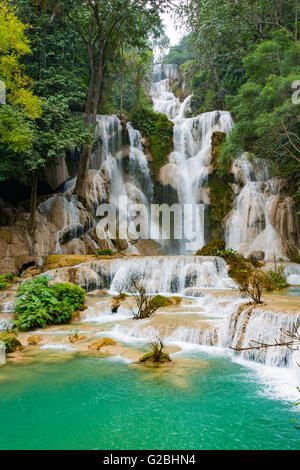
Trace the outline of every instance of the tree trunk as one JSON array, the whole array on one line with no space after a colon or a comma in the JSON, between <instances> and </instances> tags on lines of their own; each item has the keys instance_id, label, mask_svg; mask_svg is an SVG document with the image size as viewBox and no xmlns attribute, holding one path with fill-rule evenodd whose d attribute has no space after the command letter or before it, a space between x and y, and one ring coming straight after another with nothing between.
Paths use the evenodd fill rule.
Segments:
<instances>
[{"instance_id":1,"label":"tree trunk","mask_svg":"<svg viewBox=\"0 0 300 470\"><path fill-rule=\"evenodd\" d=\"M38 172L36 169L33 173L33 176L31 188L31 194L30 215L30 234L33 235L36 227L36 215L37 197L38 177Z\"/></svg>"},{"instance_id":2,"label":"tree trunk","mask_svg":"<svg viewBox=\"0 0 300 470\"><path fill-rule=\"evenodd\" d=\"M92 66L90 84L88 98L86 108L86 123L95 126L98 108L102 92L103 70L103 53L100 49L99 56L98 65L96 87L95 82L96 75L94 66ZM80 201L86 206L87 204L86 195L88 175L92 150L92 145L82 147L78 170L76 183L74 191ZM91 113L92 111L92 118L90 121Z\"/></svg>"},{"instance_id":3,"label":"tree trunk","mask_svg":"<svg viewBox=\"0 0 300 470\"><path fill-rule=\"evenodd\" d=\"M122 43L121 53L122 57L121 64L121 73L120 90L120 117L122 121L123 107L123 82L124 78L123 63L124 58L123 57L123 45Z\"/></svg>"}]
</instances>

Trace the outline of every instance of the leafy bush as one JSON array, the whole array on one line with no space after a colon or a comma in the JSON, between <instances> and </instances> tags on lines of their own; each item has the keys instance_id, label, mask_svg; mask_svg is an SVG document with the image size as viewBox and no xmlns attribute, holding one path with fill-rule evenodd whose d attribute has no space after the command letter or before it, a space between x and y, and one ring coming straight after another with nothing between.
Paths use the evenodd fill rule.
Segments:
<instances>
[{"instance_id":1,"label":"leafy bush","mask_svg":"<svg viewBox=\"0 0 300 470\"><path fill-rule=\"evenodd\" d=\"M169 298L161 295L157 295L153 297L150 303L151 307L157 309L169 306L174 304L174 302Z\"/></svg>"},{"instance_id":2,"label":"leafy bush","mask_svg":"<svg viewBox=\"0 0 300 470\"><path fill-rule=\"evenodd\" d=\"M6 288L8 285L8 283L14 279L14 274L12 273L7 273L9 274L0 275L0 289Z\"/></svg>"},{"instance_id":3,"label":"leafy bush","mask_svg":"<svg viewBox=\"0 0 300 470\"><path fill-rule=\"evenodd\" d=\"M106 256L104 255L110 256L114 255L114 251L111 249L106 248L108 249L103 249L98 251L97 254L97 255L102 256Z\"/></svg>"},{"instance_id":4,"label":"leafy bush","mask_svg":"<svg viewBox=\"0 0 300 470\"><path fill-rule=\"evenodd\" d=\"M199 250L197 251L196 255L207 256L218 256L217 253L218 252L225 249L225 243L223 240L219 239L212 239L208 244L204 246Z\"/></svg>"},{"instance_id":5,"label":"leafy bush","mask_svg":"<svg viewBox=\"0 0 300 470\"><path fill-rule=\"evenodd\" d=\"M148 361L153 362L158 364L164 362L170 362L171 360L170 356L166 353L163 351L165 347L164 341L162 337L158 337L149 342L152 351L143 355L139 360L139 362L146 362Z\"/></svg>"},{"instance_id":6,"label":"leafy bush","mask_svg":"<svg viewBox=\"0 0 300 470\"><path fill-rule=\"evenodd\" d=\"M265 276L265 287L267 291L279 290L284 289L289 285L286 280L285 276L283 272L285 267L284 266L280 266L275 270L268 270Z\"/></svg>"},{"instance_id":7,"label":"leafy bush","mask_svg":"<svg viewBox=\"0 0 300 470\"><path fill-rule=\"evenodd\" d=\"M1 275L0 278L0 289L3 289L7 287L8 285L8 283L3 280Z\"/></svg>"},{"instance_id":8,"label":"leafy bush","mask_svg":"<svg viewBox=\"0 0 300 470\"><path fill-rule=\"evenodd\" d=\"M50 286L48 276L41 276L19 286L17 293L17 299L15 305L15 320L14 325L21 330L26 330L39 327L45 327L51 324L67 323L77 311L83 308L85 297L85 291L75 285L59 283Z\"/></svg>"}]
</instances>

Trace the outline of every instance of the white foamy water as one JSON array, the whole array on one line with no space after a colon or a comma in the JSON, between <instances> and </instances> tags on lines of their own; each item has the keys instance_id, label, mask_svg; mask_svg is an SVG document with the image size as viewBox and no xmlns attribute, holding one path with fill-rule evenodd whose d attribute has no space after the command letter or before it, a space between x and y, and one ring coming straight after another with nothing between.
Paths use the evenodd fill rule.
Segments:
<instances>
[{"instance_id":1,"label":"white foamy water","mask_svg":"<svg viewBox=\"0 0 300 470\"><path fill-rule=\"evenodd\" d=\"M46 344L40 347L40 349L48 350L53 350L70 351L76 351L78 350L70 346L62 344L50 343L48 344Z\"/></svg>"}]
</instances>

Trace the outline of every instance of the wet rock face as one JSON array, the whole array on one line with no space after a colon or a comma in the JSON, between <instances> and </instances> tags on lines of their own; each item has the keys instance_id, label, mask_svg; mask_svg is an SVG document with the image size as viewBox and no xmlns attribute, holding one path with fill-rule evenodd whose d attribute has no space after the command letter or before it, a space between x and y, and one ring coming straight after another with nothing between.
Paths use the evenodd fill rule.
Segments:
<instances>
[{"instance_id":1,"label":"wet rock face","mask_svg":"<svg viewBox=\"0 0 300 470\"><path fill-rule=\"evenodd\" d=\"M0 237L0 274L12 273L18 275L27 265L35 263L35 259L31 255L30 238L26 235L26 231L22 227L14 226L7 226L4 231L4 232L10 235L5 237Z\"/></svg>"},{"instance_id":2,"label":"wet rock face","mask_svg":"<svg viewBox=\"0 0 300 470\"><path fill-rule=\"evenodd\" d=\"M68 180L69 176L68 170L65 158L58 158L57 164L54 164L45 169L42 173L40 179L46 181L47 184L54 190L58 189L60 186Z\"/></svg>"},{"instance_id":3,"label":"wet rock face","mask_svg":"<svg viewBox=\"0 0 300 470\"><path fill-rule=\"evenodd\" d=\"M249 254L248 259L252 259L261 261L264 260L265 256L265 255L264 251L254 251Z\"/></svg>"},{"instance_id":4,"label":"wet rock face","mask_svg":"<svg viewBox=\"0 0 300 470\"><path fill-rule=\"evenodd\" d=\"M296 205L294 200L290 197L274 196L270 201L267 207L268 216L271 224L280 234L285 241L285 248L287 253L296 251L300 243L300 217L296 213Z\"/></svg>"}]
</instances>

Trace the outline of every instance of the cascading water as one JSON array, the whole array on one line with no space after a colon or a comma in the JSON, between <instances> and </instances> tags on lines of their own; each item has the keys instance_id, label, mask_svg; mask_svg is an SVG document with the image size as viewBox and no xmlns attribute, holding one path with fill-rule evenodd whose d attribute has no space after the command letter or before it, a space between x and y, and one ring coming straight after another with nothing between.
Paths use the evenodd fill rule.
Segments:
<instances>
[{"instance_id":1,"label":"cascading water","mask_svg":"<svg viewBox=\"0 0 300 470\"><path fill-rule=\"evenodd\" d=\"M122 259L105 260L80 264L77 269L78 273L76 281L80 286L88 290L108 288L111 293L130 290L130 277L138 278L145 286L148 293L173 293L182 294L191 289L211 288L225 290L235 288L235 284L227 273L227 266L225 262L222 258L215 257L187 256L148 256L142 257ZM63 275L68 276L68 268L57 271L49 271L48 274L55 280L63 281L69 279Z\"/></svg>"},{"instance_id":2,"label":"cascading water","mask_svg":"<svg viewBox=\"0 0 300 470\"><path fill-rule=\"evenodd\" d=\"M214 131L221 131L227 134L232 130L233 122L229 112L223 111L216 111L205 113L193 118L185 118L185 113L190 101L190 96L185 99L182 104L170 91L170 80L165 78L164 65L161 66L161 72L157 64L154 73L154 80L161 79L152 83L151 94L155 111L165 113L174 123L174 149L169 158L169 163L160 169L160 179L162 184L171 186L177 191L179 203L183 206L189 204L196 209L194 213L191 212L186 221L186 226L196 228L196 237L191 251L204 246L204 222L196 205L199 201L199 193L211 170L211 138ZM189 252L186 248L187 239L183 239L176 247L176 252L182 253Z\"/></svg>"},{"instance_id":3,"label":"cascading water","mask_svg":"<svg viewBox=\"0 0 300 470\"><path fill-rule=\"evenodd\" d=\"M236 197L233 208L226 221L225 235L227 247L235 249L246 257L257 251L263 252L265 259L273 259L274 255L281 258L286 258L285 253L285 242L280 234L271 223L269 214L270 208L278 196L278 187L275 180L270 179L267 162L258 159L254 159L250 162L244 153L240 158L234 161L233 166L233 172L237 183L239 182L244 185ZM239 192L238 183L236 187Z\"/></svg>"},{"instance_id":4,"label":"cascading water","mask_svg":"<svg viewBox=\"0 0 300 470\"><path fill-rule=\"evenodd\" d=\"M127 123L127 128L129 139L130 148L129 149L129 175L134 178L134 177L141 181L140 182L141 187L145 188L145 192L147 196L148 204L152 198L153 189L153 185L151 179L150 172L148 164L147 159L143 150L142 137L140 131L134 129L130 123Z\"/></svg>"}]
</instances>

